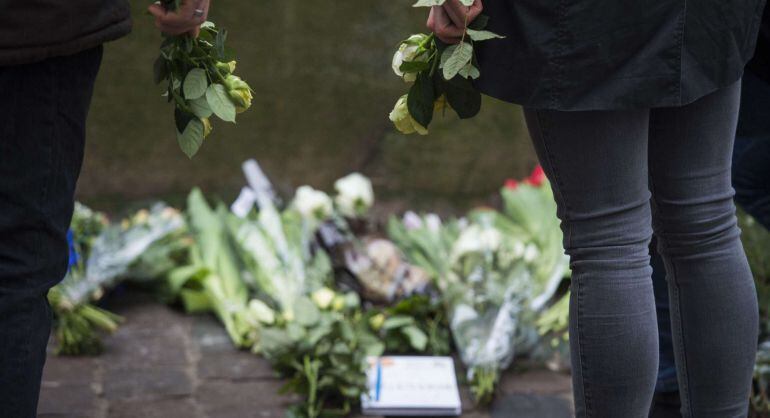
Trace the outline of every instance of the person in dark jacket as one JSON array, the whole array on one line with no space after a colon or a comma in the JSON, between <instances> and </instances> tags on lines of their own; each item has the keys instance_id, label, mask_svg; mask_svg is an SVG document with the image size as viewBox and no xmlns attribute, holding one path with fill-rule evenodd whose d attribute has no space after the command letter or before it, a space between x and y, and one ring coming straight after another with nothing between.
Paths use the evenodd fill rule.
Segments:
<instances>
[{"instance_id":1,"label":"person in dark jacket","mask_svg":"<svg viewBox=\"0 0 770 418\"><path fill-rule=\"evenodd\" d=\"M744 67L754 51L764 0L646 0L494 0L485 2L490 30L507 38L479 44L477 56L482 74L476 86L485 94L524 106L525 117L537 155L552 185L572 271L569 327L575 412L578 417L646 418L650 412L659 364L657 323L648 246L654 231L668 276L673 342L684 417L746 418L758 332L758 309L753 279L739 236L730 181L730 163L740 102L740 81ZM466 21L472 21L482 10L481 0L476 0L469 9L456 0L431 8L428 25L444 43L459 43Z\"/></svg>"},{"instance_id":2,"label":"person in dark jacket","mask_svg":"<svg viewBox=\"0 0 770 418\"><path fill-rule=\"evenodd\" d=\"M733 152L732 183L736 193L735 200L744 210L755 218L761 225L770 230L770 120L767 116L767 111L770 107L770 8L765 7L755 54L749 63L742 79L742 92L736 137ZM669 295L667 291L666 272L662 258L652 249L653 282L658 322L660 363L654 400L650 418L669 418L680 417L680 396L676 372L675 357L671 328Z\"/></svg>"},{"instance_id":3,"label":"person in dark jacket","mask_svg":"<svg viewBox=\"0 0 770 418\"><path fill-rule=\"evenodd\" d=\"M67 231L73 211L75 186L83 158L86 117L102 54L102 44L126 35L131 29L130 9L127 0L82 0L75 2L47 0L0 0L0 162L0 418L35 418L41 377L51 325L51 314L46 297L48 290L64 277L68 263ZM151 10L160 29L175 34L195 31L205 18L209 0L191 0L176 13L167 13L155 5Z\"/></svg>"}]
</instances>

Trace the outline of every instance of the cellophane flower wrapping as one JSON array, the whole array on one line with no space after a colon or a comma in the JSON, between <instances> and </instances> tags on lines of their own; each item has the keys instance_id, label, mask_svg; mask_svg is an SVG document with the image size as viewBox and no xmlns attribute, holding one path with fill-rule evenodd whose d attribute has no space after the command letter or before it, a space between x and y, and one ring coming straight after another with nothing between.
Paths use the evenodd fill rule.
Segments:
<instances>
[{"instance_id":1,"label":"cellophane flower wrapping","mask_svg":"<svg viewBox=\"0 0 770 418\"><path fill-rule=\"evenodd\" d=\"M553 303L554 294L568 271L568 261L562 249L561 234L550 189L541 184L523 186L516 190L504 191L505 209L502 213L486 209L474 211L465 219L443 222L435 215L406 214L403 219L391 219L388 229L389 235L406 253L410 261L430 272L442 294L455 344L466 367L477 399L483 403L491 396L499 371L507 367L517 353L524 354L532 352L542 340L535 322L537 315Z\"/></svg>"},{"instance_id":2,"label":"cellophane flower wrapping","mask_svg":"<svg viewBox=\"0 0 770 418\"><path fill-rule=\"evenodd\" d=\"M103 346L98 330L114 332L122 318L91 303L101 298L102 292L95 290L82 299L74 300L67 296L68 289L84 280L86 261L89 257L94 240L108 224L107 218L104 214L94 211L82 204L76 203L70 229L67 235L69 247L69 265L67 273L63 281L48 292L48 299L54 314L53 332L56 338L56 353L66 355L89 355L101 353Z\"/></svg>"},{"instance_id":3,"label":"cellophane flower wrapping","mask_svg":"<svg viewBox=\"0 0 770 418\"><path fill-rule=\"evenodd\" d=\"M185 240L180 240L180 234L185 234L186 224L180 213L162 203L157 203L149 210L142 210L121 223L108 226L94 239L88 256L85 262L85 269L82 275L70 275L63 281L61 289L65 297L74 303L79 303L87 300L96 292L100 292L124 279L150 280L158 278L167 271L175 267L178 262L173 259L174 254L182 249L186 244Z\"/></svg>"}]
</instances>

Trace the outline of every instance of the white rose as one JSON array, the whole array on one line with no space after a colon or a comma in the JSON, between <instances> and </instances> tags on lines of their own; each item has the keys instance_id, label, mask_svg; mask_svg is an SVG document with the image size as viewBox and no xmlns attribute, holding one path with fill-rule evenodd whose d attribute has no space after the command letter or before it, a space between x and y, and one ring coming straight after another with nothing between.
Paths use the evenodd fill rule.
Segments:
<instances>
[{"instance_id":1,"label":"white rose","mask_svg":"<svg viewBox=\"0 0 770 418\"><path fill-rule=\"evenodd\" d=\"M516 241L513 245L512 251L515 258L522 258L526 250L525 244L520 241Z\"/></svg>"},{"instance_id":2,"label":"white rose","mask_svg":"<svg viewBox=\"0 0 770 418\"><path fill-rule=\"evenodd\" d=\"M462 231L453 248L452 255L452 260L455 261L462 257L463 255L471 253L478 253L490 251L497 251L501 245L503 237L500 231L491 227L482 227L478 225L471 225Z\"/></svg>"},{"instance_id":3,"label":"white rose","mask_svg":"<svg viewBox=\"0 0 770 418\"><path fill-rule=\"evenodd\" d=\"M327 309L332 303L336 295L334 291L326 287L323 287L312 293L311 298L316 305L321 309Z\"/></svg>"},{"instance_id":4,"label":"white rose","mask_svg":"<svg viewBox=\"0 0 770 418\"><path fill-rule=\"evenodd\" d=\"M503 238L502 233L498 230L494 228L488 227L489 228L484 228L480 236L481 241L481 245L484 251L497 251L502 243Z\"/></svg>"},{"instance_id":5,"label":"white rose","mask_svg":"<svg viewBox=\"0 0 770 418\"><path fill-rule=\"evenodd\" d=\"M316 190L309 186L301 186L296 192L293 204L299 213L307 219L322 221L331 216L333 209L333 204L331 198L324 192Z\"/></svg>"},{"instance_id":6,"label":"white rose","mask_svg":"<svg viewBox=\"0 0 770 418\"><path fill-rule=\"evenodd\" d=\"M374 194L372 185L370 180L357 172L335 181L335 188L338 193L335 200L338 209L344 216L351 217L359 217L363 215L370 209L374 202Z\"/></svg>"},{"instance_id":7,"label":"white rose","mask_svg":"<svg viewBox=\"0 0 770 418\"><path fill-rule=\"evenodd\" d=\"M408 95L403 95L396 103L393 110L390 112L389 117L398 131L404 134L410 134L416 132L423 136L428 134L427 128L422 126L413 118L409 112L407 103Z\"/></svg>"},{"instance_id":8,"label":"white rose","mask_svg":"<svg viewBox=\"0 0 770 418\"><path fill-rule=\"evenodd\" d=\"M528 244L525 249L523 256L524 260L529 263L533 262L540 254L540 253L537 247L533 244Z\"/></svg>"},{"instance_id":9,"label":"white rose","mask_svg":"<svg viewBox=\"0 0 770 418\"><path fill-rule=\"evenodd\" d=\"M395 74L403 79L407 82L415 82L417 75L416 73L404 73L400 68L404 62L412 62L418 59L421 61L425 61L429 58L424 54L420 54L421 47L419 45L427 36L422 34L417 34L409 37L406 41L402 42L398 49L395 53L392 60L392 67Z\"/></svg>"}]
</instances>

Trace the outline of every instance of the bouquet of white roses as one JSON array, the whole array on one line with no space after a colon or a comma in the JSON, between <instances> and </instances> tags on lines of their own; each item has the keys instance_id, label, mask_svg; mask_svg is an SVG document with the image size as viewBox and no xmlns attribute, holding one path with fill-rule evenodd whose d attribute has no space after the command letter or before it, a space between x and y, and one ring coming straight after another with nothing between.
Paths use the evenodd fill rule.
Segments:
<instances>
[{"instance_id":1,"label":"bouquet of white roses","mask_svg":"<svg viewBox=\"0 0 770 418\"><path fill-rule=\"evenodd\" d=\"M458 45L447 45L437 40L434 34L415 34L400 43L392 61L393 72L407 83L413 83L408 93L400 97L389 117L399 131L405 134L416 132L425 136L435 113L444 111L448 108L454 110L461 119L474 117L481 109L481 95L474 87L472 81L481 76L474 52L474 43L502 37L485 29L489 18L481 14L472 22L466 25L466 30ZM430 7L442 5L446 0L419 0L414 7ZM474 0L460 0L463 4L470 6Z\"/></svg>"},{"instance_id":2,"label":"bouquet of white roses","mask_svg":"<svg viewBox=\"0 0 770 418\"><path fill-rule=\"evenodd\" d=\"M174 116L178 142L183 152L191 158L195 155L205 139L213 129L209 118L213 115L224 121L235 123L237 113L243 112L251 106L252 98L252 90L248 84L235 74L236 62L233 50L225 46L227 35L226 30L217 28L215 24L207 21L201 27L200 35L196 38L185 35L175 36L166 36L160 47L160 54L154 65L154 76L156 84L167 80L166 95L169 102L173 101L175 106ZM170 11L179 8L179 0L163 0L163 6Z\"/></svg>"},{"instance_id":3,"label":"bouquet of white roses","mask_svg":"<svg viewBox=\"0 0 770 418\"><path fill-rule=\"evenodd\" d=\"M462 360L468 368L473 391L478 402L488 401L493 393L499 372L510 363L515 352L527 352L535 347L539 338L534 320L536 312L542 308L541 300L549 300L555 282L560 282L564 272L552 265L526 231L498 212L487 210L471 212L469 220L451 221L445 224L435 215L420 216L408 212L402 220L390 219L389 235L406 253L412 262L430 271L442 295L450 321L450 327Z\"/></svg>"}]
</instances>

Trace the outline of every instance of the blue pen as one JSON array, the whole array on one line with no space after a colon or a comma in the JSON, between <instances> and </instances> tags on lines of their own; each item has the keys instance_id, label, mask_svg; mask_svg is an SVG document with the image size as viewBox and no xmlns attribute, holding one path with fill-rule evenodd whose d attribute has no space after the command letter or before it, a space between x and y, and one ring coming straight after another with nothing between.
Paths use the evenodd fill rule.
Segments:
<instances>
[{"instance_id":1,"label":"blue pen","mask_svg":"<svg viewBox=\"0 0 770 418\"><path fill-rule=\"evenodd\" d=\"M381 360L378 356L377 363L376 377L375 388L375 401L379 401L380 397L381 385L382 369L381 364Z\"/></svg>"}]
</instances>

